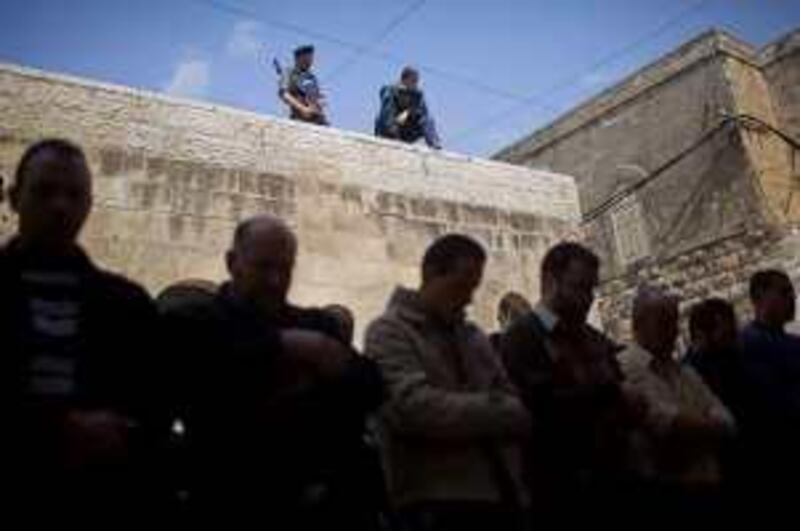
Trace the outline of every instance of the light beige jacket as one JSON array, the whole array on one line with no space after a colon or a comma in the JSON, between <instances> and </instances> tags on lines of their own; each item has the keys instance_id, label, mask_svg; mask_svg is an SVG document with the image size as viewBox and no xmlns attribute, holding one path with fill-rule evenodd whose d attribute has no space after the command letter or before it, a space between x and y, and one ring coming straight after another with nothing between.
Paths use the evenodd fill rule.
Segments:
<instances>
[{"instance_id":1,"label":"light beige jacket","mask_svg":"<svg viewBox=\"0 0 800 531\"><path fill-rule=\"evenodd\" d=\"M379 364L387 385L389 396L381 417L383 452L391 497L398 506L427 501L500 501L500 488L486 448L491 447L495 455L499 455L511 484L522 502L526 502L521 480L520 449L518 444L529 432L530 420L507 377L500 360L484 334L474 325L464 320L451 328L430 317L422 306L416 291L398 288L392 296L384 314L370 325L366 333L365 353ZM452 358L461 358L461 370ZM451 356L455 348L460 356Z\"/></svg>"},{"instance_id":2,"label":"light beige jacket","mask_svg":"<svg viewBox=\"0 0 800 531\"><path fill-rule=\"evenodd\" d=\"M735 422L733 416L707 386L692 367L674 362L658 365L650 353L634 342L619 357L625 377L624 390L629 395L639 397L648 408L640 428L631 434L631 464L642 476L685 485L700 485L717 484L720 480L719 446L713 440L706 445L696 445L690 448L675 443L673 437L677 431L673 421L680 415L689 415L701 421L716 432L726 433L730 437L735 433Z\"/></svg>"}]
</instances>

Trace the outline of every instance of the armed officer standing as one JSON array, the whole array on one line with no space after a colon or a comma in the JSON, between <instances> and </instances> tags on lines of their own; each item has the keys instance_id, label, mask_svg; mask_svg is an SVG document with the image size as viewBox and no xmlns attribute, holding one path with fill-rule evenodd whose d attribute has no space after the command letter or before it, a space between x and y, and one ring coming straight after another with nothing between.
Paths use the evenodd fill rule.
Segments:
<instances>
[{"instance_id":1,"label":"armed officer standing","mask_svg":"<svg viewBox=\"0 0 800 531\"><path fill-rule=\"evenodd\" d=\"M322 125L329 125L324 109L324 97L321 92L317 78L311 71L314 57L314 46L306 45L297 48L294 52L295 65L287 75L281 75L279 97L290 107L290 118L296 120Z\"/></svg>"}]
</instances>

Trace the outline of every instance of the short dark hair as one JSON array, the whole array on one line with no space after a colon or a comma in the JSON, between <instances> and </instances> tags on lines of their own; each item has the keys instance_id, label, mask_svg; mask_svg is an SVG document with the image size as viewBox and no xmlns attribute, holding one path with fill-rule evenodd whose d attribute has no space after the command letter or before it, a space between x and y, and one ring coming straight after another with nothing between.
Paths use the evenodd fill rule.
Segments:
<instances>
[{"instance_id":1,"label":"short dark hair","mask_svg":"<svg viewBox=\"0 0 800 531\"><path fill-rule=\"evenodd\" d=\"M709 298L694 305L691 309L689 315L689 330L691 339L695 340L700 333L712 331L717 325L720 319L729 320L735 322L736 318L735 309L731 303L721 298Z\"/></svg>"},{"instance_id":2,"label":"short dark hair","mask_svg":"<svg viewBox=\"0 0 800 531\"><path fill-rule=\"evenodd\" d=\"M239 222L235 228L233 238L232 249L241 249L248 244L248 241L256 225L265 221L268 221L280 227L284 230L287 237L292 240L293 245L297 246L297 239L295 234L284 220L275 216L266 215L257 215L246 219Z\"/></svg>"},{"instance_id":3,"label":"short dark hair","mask_svg":"<svg viewBox=\"0 0 800 531\"><path fill-rule=\"evenodd\" d=\"M19 190L23 185L29 171L31 163L39 155L46 152L51 152L57 156L62 158L74 160L84 165L88 168L88 164L83 150L76 144L68 140L57 138L48 138L39 141L28 147L22 156L16 169L13 186Z\"/></svg>"},{"instance_id":4,"label":"short dark hair","mask_svg":"<svg viewBox=\"0 0 800 531\"><path fill-rule=\"evenodd\" d=\"M402 79L400 80L405 80L412 76L419 77L419 71L413 67L409 66L407 66L402 69L400 78Z\"/></svg>"},{"instance_id":5,"label":"short dark hair","mask_svg":"<svg viewBox=\"0 0 800 531\"><path fill-rule=\"evenodd\" d=\"M471 237L461 234L447 234L434 241L427 249L424 255L422 263L423 280L430 278L446 275L454 270L458 262L463 259L473 259L481 262L485 262L487 255L481 244Z\"/></svg>"},{"instance_id":6,"label":"short dark hair","mask_svg":"<svg viewBox=\"0 0 800 531\"><path fill-rule=\"evenodd\" d=\"M238 223L235 228L233 238L233 248L238 249L242 246L250 235L250 232L255 222L255 218L248 218Z\"/></svg>"},{"instance_id":7,"label":"short dark hair","mask_svg":"<svg viewBox=\"0 0 800 531\"><path fill-rule=\"evenodd\" d=\"M598 269L600 264L599 259L596 254L587 248L575 242L560 242L548 250L542 262L541 269L541 274L543 278L549 274L558 280L572 261L580 261L590 266L594 269Z\"/></svg>"},{"instance_id":8,"label":"short dark hair","mask_svg":"<svg viewBox=\"0 0 800 531\"><path fill-rule=\"evenodd\" d=\"M304 55L313 54L315 50L313 45L305 45L297 47L294 51L294 57L297 58Z\"/></svg>"},{"instance_id":9,"label":"short dark hair","mask_svg":"<svg viewBox=\"0 0 800 531\"><path fill-rule=\"evenodd\" d=\"M787 282L791 285L791 280L785 272L777 269L768 269L758 271L751 276L749 284L749 293L751 301L755 302L762 298L764 294L780 282Z\"/></svg>"}]
</instances>

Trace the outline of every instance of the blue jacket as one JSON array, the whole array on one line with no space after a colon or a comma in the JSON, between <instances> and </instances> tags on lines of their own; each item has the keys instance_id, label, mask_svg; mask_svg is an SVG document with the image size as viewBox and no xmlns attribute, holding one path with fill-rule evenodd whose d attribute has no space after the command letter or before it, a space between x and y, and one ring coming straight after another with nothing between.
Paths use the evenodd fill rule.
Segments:
<instances>
[{"instance_id":1,"label":"blue jacket","mask_svg":"<svg viewBox=\"0 0 800 531\"><path fill-rule=\"evenodd\" d=\"M775 429L782 431L789 429L800 431L800 337L787 333L782 330L770 328L763 324L753 321L741 331L741 341L744 354L744 368L747 380L761 411L759 424L763 423L765 428Z\"/></svg>"},{"instance_id":2,"label":"blue jacket","mask_svg":"<svg viewBox=\"0 0 800 531\"><path fill-rule=\"evenodd\" d=\"M407 89L399 84L383 86L380 91L380 110L375 123L375 135L394 137L398 136L395 120L400 113L406 110L412 115L407 127L417 127L429 117L427 106L422 91Z\"/></svg>"}]
</instances>

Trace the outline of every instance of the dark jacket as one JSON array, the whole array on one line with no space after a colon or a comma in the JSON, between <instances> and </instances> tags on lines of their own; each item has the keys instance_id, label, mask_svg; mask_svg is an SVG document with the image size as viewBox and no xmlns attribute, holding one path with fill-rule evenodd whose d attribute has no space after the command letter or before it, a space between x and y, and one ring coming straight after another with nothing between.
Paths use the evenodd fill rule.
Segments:
<instances>
[{"instance_id":1,"label":"dark jacket","mask_svg":"<svg viewBox=\"0 0 800 531\"><path fill-rule=\"evenodd\" d=\"M592 349L592 356L579 356L572 359L557 359L550 348L553 342L570 341L558 327L549 330L534 311L516 320L501 338L501 351L506 368L533 420L532 446L528 456L528 479L535 496L554 496L553 489L574 489L586 484L602 483L614 475L622 457L618 453L623 446L623 435L618 429L625 411L620 386L622 376L614 356L619 347L587 324L580 332L584 343Z\"/></svg>"},{"instance_id":2,"label":"dark jacket","mask_svg":"<svg viewBox=\"0 0 800 531\"><path fill-rule=\"evenodd\" d=\"M745 369L742 351L736 347L719 352L712 352L690 349L683 358L683 363L690 365L700 374L705 382L712 391L733 414L739 424L747 420L749 409L749 404L747 383L745 379Z\"/></svg>"},{"instance_id":3,"label":"dark jacket","mask_svg":"<svg viewBox=\"0 0 800 531\"><path fill-rule=\"evenodd\" d=\"M375 134L378 136L412 141L416 139L410 136L416 131L417 137L421 135L422 123L428 119L429 114L423 93L419 90L407 88L399 84L383 86L380 91L380 109L375 121ZM409 116L405 124L401 126L395 122L397 118L402 112L408 112Z\"/></svg>"},{"instance_id":4,"label":"dark jacket","mask_svg":"<svg viewBox=\"0 0 800 531\"><path fill-rule=\"evenodd\" d=\"M316 308L306 308L293 305L287 304L279 314L272 319L271 323L279 329L290 329L292 328L319 332L340 342L346 344L345 340L341 335L339 327L335 318L323 310Z\"/></svg>"},{"instance_id":5,"label":"dark jacket","mask_svg":"<svg viewBox=\"0 0 800 531\"><path fill-rule=\"evenodd\" d=\"M74 394L70 398L41 405L27 393L30 364L33 356L31 339L33 330L21 273L30 267L51 267L54 261L22 251L16 239L0 249L0 400L4 415L4 442L13 448L3 454L3 460L33 484L39 482L41 486L64 478L60 419L63 412L72 409L107 409L126 416L138 424L132 433L130 460L105 479L120 484L146 480L145 469L151 470L153 446L166 428L159 377L163 368L156 348L157 312L148 294L139 286L117 275L99 270L82 250L76 248L74 254L59 265L69 269L80 281L81 314L80 319L80 345L76 355ZM109 492L114 490L114 484L105 484Z\"/></svg>"},{"instance_id":6,"label":"dark jacket","mask_svg":"<svg viewBox=\"0 0 800 531\"><path fill-rule=\"evenodd\" d=\"M764 458L785 458L791 455L795 469L800 469L800 460L794 457L796 447L800 442L800 338L780 330L772 329L758 322L752 322L742 329L740 336L743 353L743 368L745 381L748 389L748 418L744 419L743 425L760 443L764 448Z\"/></svg>"},{"instance_id":7,"label":"dark jacket","mask_svg":"<svg viewBox=\"0 0 800 531\"><path fill-rule=\"evenodd\" d=\"M771 329L759 322L752 322L743 328L740 337L744 355L744 367L748 381L759 401L763 403L765 420L789 426L797 426L800 422L800 337L779 330Z\"/></svg>"},{"instance_id":8,"label":"dark jacket","mask_svg":"<svg viewBox=\"0 0 800 531\"><path fill-rule=\"evenodd\" d=\"M343 471L355 444L360 442L365 415L379 405L382 395L380 376L372 363L354 355L347 369L336 380L308 381L282 349L279 332L285 328L301 328L333 334L334 323L330 323L322 312L291 307L278 319L267 320L254 308L234 295L227 283L214 295L185 307L172 309L165 318L179 361L174 369L177 392L173 402L178 416L184 420L194 478L190 481L193 496L203 510L232 508L243 513L304 518L320 510L323 500L341 495Z\"/></svg>"}]
</instances>

